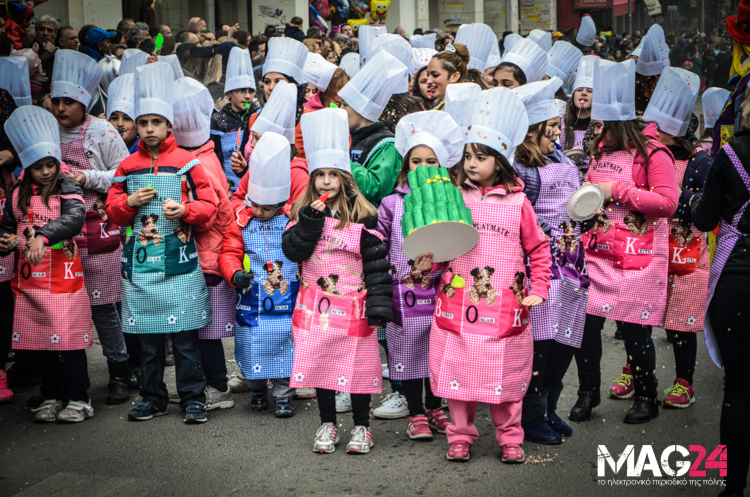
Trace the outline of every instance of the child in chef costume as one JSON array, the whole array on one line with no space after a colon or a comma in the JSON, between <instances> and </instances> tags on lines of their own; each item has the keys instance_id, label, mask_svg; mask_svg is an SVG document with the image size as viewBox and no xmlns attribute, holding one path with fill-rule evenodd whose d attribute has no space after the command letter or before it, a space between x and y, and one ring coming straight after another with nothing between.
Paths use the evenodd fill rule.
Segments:
<instances>
[{"instance_id":1,"label":"child in chef costume","mask_svg":"<svg viewBox=\"0 0 750 497\"><path fill-rule=\"evenodd\" d=\"M563 131L560 139L563 151L567 151L576 148L583 149L583 138L590 124L593 88L593 76L594 66L597 56L584 56L579 63L573 86L573 93L568 101L564 118L561 127ZM578 166L583 175L587 171L589 159L585 158Z\"/></svg>"},{"instance_id":2,"label":"child in chef costume","mask_svg":"<svg viewBox=\"0 0 750 497\"><path fill-rule=\"evenodd\" d=\"M447 397L452 421L446 431L451 445L446 457L453 461L464 461L470 458L470 448L479 437L474 419L479 402L488 403L498 443L502 449L502 462L522 463L526 457L521 447L525 435L521 425L522 401L531 381L533 340L528 325L528 308L541 304L548 296L551 258L548 241L540 227L531 204L523 193L523 183L508 162L528 131L528 117L522 101L512 90L497 88L479 94L465 147L463 169L457 177L479 235L478 245L468 253L444 265L434 320L430 332L429 358L431 387L436 396ZM520 246L525 250L530 266L531 291L526 295L526 267ZM431 257L425 257L414 267L426 273L431 267Z\"/></svg>"},{"instance_id":3,"label":"child in chef costume","mask_svg":"<svg viewBox=\"0 0 750 497\"><path fill-rule=\"evenodd\" d=\"M336 422L335 390L351 394L355 426L347 449L349 453L368 453L373 444L369 423L370 394L382 391L382 374L377 337L374 328L381 328L393 319L393 307L390 269L381 235L374 230L377 226L377 211L360 193L351 175L348 148L348 121L346 112L340 109L323 109L302 116L302 128L311 175L307 191L293 206L290 224L282 239L283 253L292 261L300 264L301 286L292 318L292 327L295 349L291 383L293 387L316 388L322 423L316 434L313 450L322 453L332 453L340 436Z\"/></svg>"},{"instance_id":4,"label":"child in chef costume","mask_svg":"<svg viewBox=\"0 0 750 497\"><path fill-rule=\"evenodd\" d=\"M432 439L432 430L444 434L450 421L441 408L441 400L433 394L428 381L428 365L429 330L432 324L439 271L414 279L414 261L409 260L402 251L403 238L402 221L404 210L404 195L411 193L406 175L421 165L430 166L453 167L461 158L463 151L463 133L448 113L425 111L404 116L396 127L396 148L403 157L403 164L398 176L395 193L383 199L378 210L378 230L383 234L384 243L389 250L389 259L394 268L394 321L386 325L390 379L402 382L410 415L407 426L407 434L410 439Z\"/></svg>"}]
</instances>

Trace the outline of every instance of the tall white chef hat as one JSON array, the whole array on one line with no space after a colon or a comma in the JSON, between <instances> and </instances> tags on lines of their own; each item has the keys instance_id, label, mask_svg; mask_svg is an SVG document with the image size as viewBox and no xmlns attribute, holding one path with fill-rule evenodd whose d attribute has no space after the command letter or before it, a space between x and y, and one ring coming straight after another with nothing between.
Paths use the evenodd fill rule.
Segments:
<instances>
[{"instance_id":1,"label":"tall white chef hat","mask_svg":"<svg viewBox=\"0 0 750 497\"><path fill-rule=\"evenodd\" d=\"M454 120L461 129L464 137L466 136L473 117L473 112L477 99L482 91L481 87L475 83L458 83L446 85L445 98L445 110Z\"/></svg>"},{"instance_id":2,"label":"tall white chef hat","mask_svg":"<svg viewBox=\"0 0 750 497\"><path fill-rule=\"evenodd\" d=\"M32 105L32 99L30 83L30 75L28 63L28 58L21 56L15 56L11 57L0 57L0 88L4 89L10 93L18 107L28 105Z\"/></svg>"},{"instance_id":3,"label":"tall white chef hat","mask_svg":"<svg viewBox=\"0 0 750 497\"><path fill-rule=\"evenodd\" d=\"M596 40L596 26L594 21L590 15L587 14L582 17L576 40L580 45L589 47L593 46Z\"/></svg>"},{"instance_id":4,"label":"tall white chef hat","mask_svg":"<svg viewBox=\"0 0 750 497\"><path fill-rule=\"evenodd\" d=\"M581 50L569 43L564 41L557 41L552 47L548 53L548 65L546 75L550 77L557 76L564 82L567 78L577 70L580 61L583 56Z\"/></svg>"},{"instance_id":5,"label":"tall white chef hat","mask_svg":"<svg viewBox=\"0 0 750 497\"><path fill-rule=\"evenodd\" d=\"M524 38L520 34L512 33L504 38L504 54L509 52L515 43Z\"/></svg>"},{"instance_id":6,"label":"tall white chef hat","mask_svg":"<svg viewBox=\"0 0 750 497\"><path fill-rule=\"evenodd\" d=\"M359 71L360 63L360 57L358 53L350 52L343 56L340 62L339 67L343 69L351 79Z\"/></svg>"},{"instance_id":7,"label":"tall white chef hat","mask_svg":"<svg viewBox=\"0 0 750 497\"><path fill-rule=\"evenodd\" d=\"M117 77L110 85L108 91L107 109L106 116L108 120L114 112L121 112L125 114L133 120L136 118L134 100L134 74L127 74Z\"/></svg>"},{"instance_id":8,"label":"tall white chef hat","mask_svg":"<svg viewBox=\"0 0 750 497\"><path fill-rule=\"evenodd\" d=\"M423 144L433 150L440 166L450 168L460 161L463 155L463 133L451 116L445 112L422 111L406 115L400 120L395 129L395 147L403 158L413 148Z\"/></svg>"},{"instance_id":9,"label":"tall white chef hat","mask_svg":"<svg viewBox=\"0 0 750 497\"><path fill-rule=\"evenodd\" d=\"M52 79L51 98L69 98L79 102L88 108L96 94L100 80L103 74L96 62L88 55L71 50L60 49L56 51L55 56Z\"/></svg>"},{"instance_id":10,"label":"tall white chef hat","mask_svg":"<svg viewBox=\"0 0 750 497\"><path fill-rule=\"evenodd\" d=\"M126 49L123 53L119 74L120 76L126 74L135 74L135 68L146 64L150 55L138 49Z\"/></svg>"},{"instance_id":11,"label":"tall white chef hat","mask_svg":"<svg viewBox=\"0 0 750 497\"><path fill-rule=\"evenodd\" d=\"M704 118L704 123L706 128L713 128L717 120L720 116L727 102L731 96L731 92L725 89L716 87L713 87L706 90L703 94L702 99L702 103Z\"/></svg>"},{"instance_id":12,"label":"tall white chef hat","mask_svg":"<svg viewBox=\"0 0 750 497\"><path fill-rule=\"evenodd\" d=\"M196 148L205 144L210 138L210 128L213 109L213 99L207 88L199 82L191 78L184 77L174 81L172 86L174 119L173 124L173 134L178 145L189 148Z\"/></svg>"},{"instance_id":13,"label":"tall white chef hat","mask_svg":"<svg viewBox=\"0 0 750 497\"><path fill-rule=\"evenodd\" d=\"M308 53L306 62L303 70L302 81L313 84L318 90L322 91L326 90L337 68L335 64L328 62L322 55L314 53Z\"/></svg>"},{"instance_id":14,"label":"tall white chef hat","mask_svg":"<svg viewBox=\"0 0 750 497\"><path fill-rule=\"evenodd\" d=\"M700 87L700 79L696 73L679 68L667 67L663 72L646 109L643 115L643 120L649 122L656 122L660 130L675 137L681 137L685 136L697 100Z\"/></svg>"},{"instance_id":15,"label":"tall white chef hat","mask_svg":"<svg viewBox=\"0 0 750 497\"><path fill-rule=\"evenodd\" d=\"M279 81L275 87L269 99L250 130L262 135L268 132L273 132L284 136L290 144L294 143L295 123L295 116L297 109L297 87L293 84L288 83L284 81Z\"/></svg>"},{"instance_id":16,"label":"tall white chef hat","mask_svg":"<svg viewBox=\"0 0 750 497\"><path fill-rule=\"evenodd\" d=\"M519 67L526 77L527 82L539 81L544 77L547 70L548 60L547 53L537 44L528 38L524 38L513 44L512 48L505 52L502 63L511 63Z\"/></svg>"},{"instance_id":17,"label":"tall white chef hat","mask_svg":"<svg viewBox=\"0 0 750 497\"><path fill-rule=\"evenodd\" d=\"M551 79L532 83L518 87L513 90L520 97L524 104L526 109L530 126L540 123L559 116L557 105L555 101L555 94L562 85L563 82L555 76Z\"/></svg>"},{"instance_id":18,"label":"tall white chef hat","mask_svg":"<svg viewBox=\"0 0 750 497\"><path fill-rule=\"evenodd\" d=\"M393 94L399 90L403 82L404 74L408 73L408 68L394 57L384 50L375 54L372 58L338 93L339 97L366 119L372 121L377 121Z\"/></svg>"},{"instance_id":19,"label":"tall white chef hat","mask_svg":"<svg viewBox=\"0 0 750 497\"><path fill-rule=\"evenodd\" d=\"M304 147L310 174L317 169L324 168L333 168L351 173L349 150L349 129L347 112L342 109L334 108L325 108L314 112L303 114L301 120L301 129L304 143Z\"/></svg>"},{"instance_id":20,"label":"tall white chef hat","mask_svg":"<svg viewBox=\"0 0 750 497\"><path fill-rule=\"evenodd\" d=\"M538 44L545 52L549 52L552 46L551 32L538 29L534 29L529 33L528 38Z\"/></svg>"},{"instance_id":21,"label":"tall white chef hat","mask_svg":"<svg viewBox=\"0 0 750 497\"><path fill-rule=\"evenodd\" d=\"M158 62L138 67L135 76L135 118L149 114L161 115L173 124L172 89L172 83L174 82L173 71L169 64L162 62Z\"/></svg>"},{"instance_id":22,"label":"tall white chef hat","mask_svg":"<svg viewBox=\"0 0 750 497\"><path fill-rule=\"evenodd\" d=\"M643 44L636 67L636 72L645 76L652 76L661 74L665 68L670 66L669 51L665 38L664 32L661 26L657 24L653 24L643 39Z\"/></svg>"},{"instance_id":23,"label":"tall white chef hat","mask_svg":"<svg viewBox=\"0 0 750 497\"><path fill-rule=\"evenodd\" d=\"M580 88L589 88L593 89L594 85L594 71L596 62L600 57L593 55L589 55L582 57L578 65L575 80L572 89L574 91Z\"/></svg>"},{"instance_id":24,"label":"tall white chef hat","mask_svg":"<svg viewBox=\"0 0 750 497\"><path fill-rule=\"evenodd\" d=\"M487 24L481 23L463 24L456 33L455 43L465 45L469 51L470 56L470 60L468 64L468 69L476 69L480 71L484 71L487 65L487 60L492 49L492 47L497 45L497 38L492 29Z\"/></svg>"},{"instance_id":25,"label":"tall white chef hat","mask_svg":"<svg viewBox=\"0 0 750 497\"><path fill-rule=\"evenodd\" d=\"M61 162L60 136L58 123L55 117L49 112L40 107L30 105L26 105L16 109L7 120L4 126L7 135L14 148L18 153L21 164L24 169L47 157L53 157Z\"/></svg>"},{"instance_id":26,"label":"tall white chef hat","mask_svg":"<svg viewBox=\"0 0 750 497\"><path fill-rule=\"evenodd\" d=\"M302 79L302 73L309 51L304 44L292 38L272 37L267 44L267 52L266 59L263 65L263 75L273 72L281 73L292 78L299 83ZM252 68L250 73L252 76Z\"/></svg>"},{"instance_id":27,"label":"tall white chef hat","mask_svg":"<svg viewBox=\"0 0 750 497\"><path fill-rule=\"evenodd\" d=\"M436 33L432 33L427 35L412 35L410 39L410 44L415 48L422 48L435 49Z\"/></svg>"},{"instance_id":28,"label":"tall white chef hat","mask_svg":"<svg viewBox=\"0 0 750 497\"><path fill-rule=\"evenodd\" d=\"M106 93L110 85L119 74L119 70L121 62L112 56L105 56L96 64L101 68L103 75L99 83L102 90Z\"/></svg>"},{"instance_id":29,"label":"tall white chef hat","mask_svg":"<svg viewBox=\"0 0 750 497\"><path fill-rule=\"evenodd\" d=\"M227 65L224 92L227 93L234 90L248 88L256 89L255 78L254 79L252 64L249 50L244 50L238 47L233 47L230 52Z\"/></svg>"},{"instance_id":30,"label":"tall white chef hat","mask_svg":"<svg viewBox=\"0 0 750 497\"><path fill-rule=\"evenodd\" d=\"M175 80L185 77L183 71L177 55L173 54L172 55L158 56L158 61L165 62L171 66L173 70Z\"/></svg>"},{"instance_id":31,"label":"tall white chef hat","mask_svg":"<svg viewBox=\"0 0 750 497\"><path fill-rule=\"evenodd\" d=\"M388 33L385 26L374 26L364 25L356 32L359 40L360 68L364 66L371 58L374 54L373 49L373 41L377 36Z\"/></svg>"},{"instance_id":32,"label":"tall white chef hat","mask_svg":"<svg viewBox=\"0 0 750 497\"><path fill-rule=\"evenodd\" d=\"M412 48L412 58L410 66L410 76L414 78L419 71L427 66L434 55L438 53L436 50L428 48Z\"/></svg>"},{"instance_id":33,"label":"tall white chef hat","mask_svg":"<svg viewBox=\"0 0 750 497\"><path fill-rule=\"evenodd\" d=\"M499 44L495 43L492 47L488 56L485 70L498 66L502 61L502 57L500 53Z\"/></svg>"},{"instance_id":34,"label":"tall white chef hat","mask_svg":"<svg viewBox=\"0 0 750 497\"><path fill-rule=\"evenodd\" d=\"M627 121L635 119L635 61L631 60L619 63L599 59L595 62L594 81L591 119L605 121Z\"/></svg>"},{"instance_id":35,"label":"tall white chef hat","mask_svg":"<svg viewBox=\"0 0 750 497\"><path fill-rule=\"evenodd\" d=\"M474 109L471 127L465 141L467 143L483 144L497 151L509 160L513 160L515 150L523 141L528 131L529 123L527 112L523 103L515 92L506 88L495 88L481 92Z\"/></svg>"},{"instance_id":36,"label":"tall white chef hat","mask_svg":"<svg viewBox=\"0 0 750 497\"><path fill-rule=\"evenodd\" d=\"M291 172L290 163L291 157L290 144L285 137L273 132L267 132L259 139L253 150L248 171L248 188L245 200L246 205L252 202L265 206L279 205L287 202L290 196L291 186Z\"/></svg>"},{"instance_id":37,"label":"tall white chef hat","mask_svg":"<svg viewBox=\"0 0 750 497\"><path fill-rule=\"evenodd\" d=\"M386 33L376 37L373 42L371 57L375 55L378 51L385 51L394 57L405 66L409 68L412 62L412 48L409 42L399 35ZM409 70L402 77L401 83L394 93L397 94L403 94L408 92L409 82Z\"/></svg>"}]
</instances>

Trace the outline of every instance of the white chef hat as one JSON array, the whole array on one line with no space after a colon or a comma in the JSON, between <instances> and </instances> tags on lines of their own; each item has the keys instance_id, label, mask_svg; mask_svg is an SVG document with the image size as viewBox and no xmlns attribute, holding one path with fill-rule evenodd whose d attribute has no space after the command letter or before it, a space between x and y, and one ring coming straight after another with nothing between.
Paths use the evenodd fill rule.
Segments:
<instances>
[{"instance_id":1,"label":"white chef hat","mask_svg":"<svg viewBox=\"0 0 750 497\"><path fill-rule=\"evenodd\" d=\"M555 94L563 82L555 76L550 79L527 84L513 89L523 102L527 111L529 126L537 124L559 116L557 106L555 102Z\"/></svg>"},{"instance_id":2,"label":"white chef hat","mask_svg":"<svg viewBox=\"0 0 750 497\"><path fill-rule=\"evenodd\" d=\"M108 120L114 112L121 112L127 115L133 120L135 120L134 89L134 74L127 74L117 77L110 85L108 91L107 107L106 116Z\"/></svg>"},{"instance_id":3,"label":"white chef hat","mask_svg":"<svg viewBox=\"0 0 750 497\"><path fill-rule=\"evenodd\" d=\"M558 115L561 119L564 119L567 109L567 101L562 100L558 99L555 99L554 102L556 106Z\"/></svg>"},{"instance_id":4,"label":"white chef hat","mask_svg":"<svg viewBox=\"0 0 750 497\"><path fill-rule=\"evenodd\" d=\"M16 109L7 120L4 126L5 132L17 153L24 169L47 157L53 157L61 163L60 135L58 121L51 113L40 107L29 105L25 105Z\"/></svg>"},{"instance_id":5,"label":"white chef hat","mask_svg":"<svg viewBox=\"0 0 750 497\"><path fill-rule=\"evenodd\" d=\"M256 89L255 80L253 72L251 59L249 50L244 50L238 47L233 47L229 54L226 72L224 92L227 93L236 89L249 88Z\"/></svg>"},{"instance_id":6,"label":"white chef hat","mask_svg":"<svg viewBox=\"0 0 750 497\"><path fill-rule=\"evenodd\" d=\"M322 91L326 90L337 68L335 64L327 61L322 55L309 52L307 55L307 59L303 70L302 79L303 82L313 84L318 90Z\"/></svg>"},{"instance_id":7,"label":"white chef hat","mask_svg":"<svg viewBox=\"0 0 750 497\"><path fill-rule=\"evenodd\" d=\"M377 121L393 94L397 92L402 84L404 75L409 69L386 51L381 51L375 54L372 58L338 93L339 97L364 118L373 122Z\"/></svg>"},{"instance_id":8,"label":"white chef hat","mask_svg":"<svg viewBox=\"0 0 750 497\"><path fill-rule=\"evenodd\" d=\"M100 80L103 74L96 62L88 55L72 50L60 49L56 51L55 56L52 79L51 98L68 98L80 102L87 108L96 94Z\"/></svg>"},{"instance_id":9,"label":"white chef hat","mask_svg":"<svg viewBox=\"0 0 750 497\"><path fill-rule=\"evenodd\" d=\"M385 26L376 26L362 25L357 32L357 36L359 40L360 68L361 68L371 59L374 54L373 47L373 40L379 35L388 33Z\"/></svg>"},{"instance_id":10,"label":"white chef hat","mask_svg":"<svg viewBox=\"0 0 750 497\"><path fill-rule=\"evenodd\" d=\"M593 55L588 55L581 58L578 66L574 83L572 87L572 92L580 88L589 88L593 89L594 85L594 70L596 62L600 57Z\"/></svg>"},{"instance_id":11,"label":"white chef hat","mask_svg":"<svg viewBox=\"0 0 750 497\"><path fill-rule=\"evenodd\" d=\"M580 49L565 41L557 41L552 47L548 53L548 65L546 75L550 77L557 76L564 82L569 76L575 72L583 55Z\"/></svg>"},{"instance_id":12,"label":"white chef hat","mask_svg":"<svg viewBox=\"0 0 750 497\"><path fill-rule=\"evenodd\" d=\"M528 38L524 38L514 43L511 49L505 52L502 63L511 63L519 67L526 77L528 83L541 80L545 75L547 69L548 61L547 53L537 44Z\"/></svg>"},{"instance_id":13,"label":"white chef hat","mask_svg":"<svg viewBox=\"0 0 750 497\"><path fill-rule=\"evenodd\" d=\"M27 58L22 56L14 56L12 57L0 57L0 88L4 89L10 93L18 107L28 105L32 105L32 99L30 83L30 73Z\"/></svg>"},{"instance_id":14,"label":"white chef hat","mask_svg":"<svg viewBox=\"0 0 750 497\"><path fill-rule=\"evenodd\" d=\"M436 33L431 33L427 35L412 35L410 40L411 45L415 48L422 48L435 49Z\"/></svg>"},{"instance_id":15,"label":"white chef hat","mask_svg":"<svg viewBox=\"0 0 750 497\"><path fill-rule=\"evenodd\" d=\"M175 80L185 77L183 71L177 55L173 54L171 55L164 55L166 56L159 55L158 58L159 61L168 63L172 67L174 75Z\"/></svg>"},{"instance_id":16,"label":"white chef hat","mask_svg":"<svg viewBox=\"0 0 750 497\"><path fill-rule=\"evenodd\" d=\"M576 40L578 44L589 47L593 46L596 40L596 26L593 19L590 15L586 14L582 17Z\"/></svg>"},{"instance_id":17,"label":"white chef hat","mask_svg":"<svg viewBox=\"0 0 750 497\"><path fill-rule=\"evenodd\" d=\"M502 61L502 57L500 53L499 44L495 43L492 47L488 56L485 70L498 66Z\"/></svg>"},{"instance_id":18,"label":"white chef hat","mask_svg":"<svg viewBox=\"0 0 750 497\"><path fill-rule=\"evenodd\" d=\"M339 67L345 71L350 78L354 77L359 70L360 64L360 57L358 53L350 52L343 56L340 62Z\"/></svg>"},{"instance_id":19,"label":"white chef hat","mask_svg":"<svg viewBox=\"0 0 750 497\"><path fill-rule=\"evenodd\" d=\"M685 136L697 100L700 87L700 79L695 73L679 68L667 67L663 72L646 109L643 115L643 120L649 122L656 122L660 130L675 137L681 137Z\"/></svg>"},{"instance_id":20,"label":"white chef hat","mask_svg":"<svg viewBox=\"0 0 750 497\"><path fill-rule=\"evenodd\" d=\"M463 133L451 116L445 112L423 111L409 114L401 118L395 129L395 147L403 158L413 148L423 144L433 150L440 166L450 168L460 161L463 155Z\"/></svg>"},{"instance_id":21,"label":"white chef hat","mask_svg":"<svg viewBox=\"0 0 750 497\"><path fill-rule=\"evenodd\" d=\"M464 44L468 49L470 56L470 60L468 64L468 69L476 69L480 71L484 71L487 65L487 60L492 49L493 45L497 45L497 38L492 29L486 24L482 23L462 24L457 33L455 39L456 44Z\"/></svg>"},{"instance_id":22,"label":"white chef hat","mask_svg":"<svg viewBox=\"0 0 750 497\"><path fill-rule=\"evenodd\" d=\"M410 76L415 77L418 72L423 68L427 67L427 66L434 55L438 53L436 50L428 48L412 48L412 58L410 66Z\"/></svg>"},{"instance_id":23,"label":"white chef hat","mask_svg":"<svg viewBox=\"0 0 750 497\"><path fill-rule=\"evenodd\" d=\"M290 163L291 157L290 144L285 137L273 132L267 132L259 139L252 153L248 170L248 184L245 204L247 205L251 202L264 206L272 206L286 203L290 197L291 185L291 172Z\"/></svg>"},{"instance_id":24,"label":"white chef hat","mask_svg":"<svg viewBox=\"0 0 750 497\"><path fill-rule=\"evenodd\" d=\"M642 37L637 47L631 52L630 57L638 57L639 59L643 48L645 40L645 37Z\"/></svg>"},{"instance_id":25,"label":"white chef hat","mask_svg":"<svg viewBox=\"0 0 750 497\"><path fill-rule=\"evenodd\" d=\"M635 61L631 60L620 63L598 59L595 65L591 120L607 121L627 121L635 119Z\"/></svg>"},{"instance_id":26,"label":"white chef hat","mask_svg":"<svg viewBox=\"0 0 750 497\"><path fill-rule=\"evenodd\" d=\"M172 95L173 71L170 65L164 62L157 62L136 68L134 91L135 101L135 118L149 114L161 115L173 124L173 118Z\"/></svg>"},{"instance_id":27,"label":"white chef hat","mask_svg":"<svg viewBox=\"0 0 750 497\"><path fill-rule=\"evenodd\" d=\"M273 132L282 135L287 139L289 143L294 143L295 125L295 118L297 107L297 89L296 85L283 81L279 81L275 87L268 100L252 126L251 130L263 136L266 132Z\"/></svg>"},{"instance_id":28,"label":"white chef hat","mask_svg":"<svg viewBox=\"0 0 750 497\"><path fill-rule=\"evenodd\" d=\"M527 112L523 103L515 92L506 88L494 88L482 92L478 97L474 109L470 130L464 142L486 145L497 151L509 160L513 160L515 150L523 141L528 131L529 123Z\"/></svg>"},{"instance_id":29,"label":"white chef hat","mask_svg":"<svg viewBox=\"0 0 750 497\"><path fill-rule=\"evenodd\" d=\"M636 67L636 73L646 76L652 76L661 74L665 68L670 66L669 51L665 38L664 32L661 26L657 24L653 24L643 39L643 44Z\"/></svg>"},{"instance_id":30,"label":"white chef hat","mask_svg":"<svg viewBox=\"0 0 750 497\"><path fill-rule=\"evenodd\" d=\"M515 43L524 38L520 34L512 33L504 38L504 54L509 52Z\"/></svg>"},{"instance_id":31,"label":"white chef hat","mask_svg":"<svg viewBox=\"0 0 750 497\"><path fill-rule=\"evenodd\" d=\"M274 72L280 73L292 78L299 83L302 79L302 73L309 51L304 44L292 38L274 37L268 40L266 60L263 65L263 76L269 73ZM252 75L252 68L249 73Z\"/></svg>"},{"instance_id":32,"label":"white chef hat","mask_svg":"<svg viewBox=\"0 0 750 497\"><path fill-rule=\"evenodd\" d=\"M189 148L196 148L205 144L210 138L211 117L214 109L214 103L210 93L206 87L192 78L184 77L174 81L172 86L174 119L173 124L173 134L178 145Z\"/></svg>"},{"instance_id":33,"label":"white chef hat","mask_svg":"<svg viewBox=\"0 0 750 497\"><path fill-rule=\"evenodd\" d=\"M127 49L123 52L119 75L130 74L135 74L135 68L146 64L150 55L138 49Z\"/></svg>"},{"instance_id":34,"label":"white chef hat","mask_svg":"<svg viewBox=\"0 0 750 497\"><path fill-rule=\"evenodd\" d=\"M731 92L725 89L716 87L708 88L703 94L702 99L702 104L705 128L713 128L717 120L720 116L727 102L731 96Z\"/></svg>"},{"instance_id":35,"label":"white chef hat","mask_svg":"<svg viewBox=\"0 0 750 497\"><path fill-rule=\"evenodd\" d=\"M538 29L534 29L528 34L528 38L533 41L542 48L545 52L549 52L552 46L551 32Z\"/></svg>"},{"instance_id":36,"label":"white chef hat","mask_svg":"<svg viewBox=\"0 0 750 497\"><path fill-rule=\"evenodd\" d=\"M462 130L464 138L468 132L468 128L471 124L474 109L477 99L482 91L481 87L475 83L458 83L446 85L445 96L445 110L454 120Z\"/></svg>"},{"instance_id":37,"label":"white chef hat","mask_svg":"<svg viewBox=\"0 0 750 497\"><path fill-rule=\"evenodd\" d=\"M102 89L105 93L108 92L108 89L111 84L118 75L121 62L112 56L105 56L96 64L102 69L103 76L99 84Z\"/></svg>"},{"instance_id":38,"label":"white chef hat","mask_svg":"<svg viewBox=\"0 0 750 497\"><path fill-rule=\"evenodd\" d=\"M375 55L378 51L385 51L387 52L408 68L411 66L413 56L412 53L412 47L408 41L399 35L386 33L377 36L373 41L372 48L371 57ZM399 94L408 93L409 81L409 70L402 77L401 83L394 93Z\"/></svg>"},{"instance_id":39,"label":"white chef hat","mask_svg":"<svg viewBox=\"0 0 750 497\"><path fill-rule=\"evenodd\" d=\"M301 128L309 171L311 175L314 170L322 168L330 168L339 169L351 173L349 149L349 134L348 115L343 109L335 108L325 108L314 112L303 114L301 118Z\"/></svg>"}]
</instances>

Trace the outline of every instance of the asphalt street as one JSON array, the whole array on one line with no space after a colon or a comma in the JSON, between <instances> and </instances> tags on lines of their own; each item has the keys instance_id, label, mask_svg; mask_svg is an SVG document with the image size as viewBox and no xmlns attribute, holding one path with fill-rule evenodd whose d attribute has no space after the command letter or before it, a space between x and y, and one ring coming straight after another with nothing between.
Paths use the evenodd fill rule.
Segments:
<instances>
[{"instance_id":1,"label":"asphalt street","mask_svg":"<svg viewBox=\"0 0 750 497\"><path fill-rule=\"evenodd\" d=\"M275 419L272 410L258 414L250 409L250 394L236 394L234 409L210 412L208 424L184 425L177 405L170 404L170 415L143 422L127 421L128 405L106 406L107 367L98 343L89 350L89 367L95 416L77 425L35 424L25 401L39 390L37 386L18 387L15 403L0 406L0 496L129 496L324 495L328 496L497 495L573 496L588 495L716 495L721 491L719 469L708 469L705 478L685 477L676 482L644 472L640 478L626 478L624 467L616 476L608 468L606 478L597 478L597 445L605 444L616 460L626 446L652 445L657 460L669 445L703 445L709 455L718 443L723 376L708 357L700 334L695 383L697 402L685 410L662 410L658 419L646 425L624 425L622 419L631 402L604 398L591 421L573 426L576 433L559 446L524 445L529 462L513 466L501 463L486 405L480 407L476 420L480 435L468 463L452 463L444 460L448 445L444 435L430 442L413 442L405 436L406 420L371 420L375 445L369 455L354 456L344 453L352 425L351 414L341 414L342 441L335 453L327 455L314 454L310 448L319 420L315 399L293 401L296 413L292 419ZM603 386L605 390L619 374L625 359L623 342L613 339L614 325L609 321L604 331ZM674 354L662 330L654 330L660 390L666 388L674 380ZM573 362L560 403L560 411L566 415L576 400L577 376ZM224 341L230 373L236 372L232 339ZM167 368L167 384L174 389L174 368ZM380 405L381 395L373 397L373 406ZM671 467L676 468L677 455L670 457ZM696 460L696 453L685 459ZM621 484L610 485L614 478Z\"/></svg>"}]
</instances>

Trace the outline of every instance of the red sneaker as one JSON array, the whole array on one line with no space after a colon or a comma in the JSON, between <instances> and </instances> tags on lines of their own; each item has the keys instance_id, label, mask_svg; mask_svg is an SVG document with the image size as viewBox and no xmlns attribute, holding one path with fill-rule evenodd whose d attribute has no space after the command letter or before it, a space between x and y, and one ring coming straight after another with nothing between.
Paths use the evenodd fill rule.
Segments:
<instances>
[{"instance_id":1,"label":"red sneaker","mask_svg":"<svg viewBox=\"0 0 750 497\"><path fill-rule=\"evenodd\" d=\"M470 458L470 445L466 442L456 442L452 443L446 456L446 459L450 461L468 461Z\"/></svg>"},{"instance_id":2,"label":"red sneaker","mask_svg":"<svg viewBox=\"0 0 750 497\"><path fill-rule=\"evenodd\" d=\"M0 403L8 403L14 401L14 393L8 388L7 381L7 376L5 370L0 370Z\"/></svg>"},{"instance_id":3,"label":"red sneaker","mask_svg":"<svg viewBox=\"0 0 750 497\"><path fill-rule=\"evenodd\" d=\"M413 440L426 439L432 439L433 435L429 425L427 417L424 415L417 415L408 419L407 432L408 437Z\"/></svg>"},{"instance_id":4,"label":"red sneaker","mask_svg":"<svg viewBox=\"0 0 750 497\"><path fill-rule=\"evenodd\" d=\"M694 389L686 380L680 378L676 378L673 385L665 391L665 397L662 404L666 407L681 408L687 408L695 402Z\"/></svg>"},{"instance_id":5,"label":"red sneaker","mask_svg":"<svg viewBox=\"0 0 750 497\"><path fill-rule=\"evenodd\" d=\"M502 462L512 464L525 462L526 458L524 452L520 446L516 445L503 445L502 448Z\"/></svg>"},{"instance_id":6,"label":"red sneaker","mask_svg":"<svg viewBox=\"0 0 750 497\"><path fill-rule=\"evenodd\" d=\"M450 419L448 417L442 409L443 408L439 408L434 410L427 410L426 413L427 420L431 429L439 433L446 433L447 428L450 423Z\"/></svg>"},{"instance_id":7,"label":"red sneaker","mask_svg":"<svg viewBox=\"0 0 750 497\"><path fill-rule=\"evenodd\" d=\"M634 389L633 376L630 368L626 366L627 367L623 367L623 373L618 379L614 381L614 385L610 390L610 395L612 398L625 399L632 397L634 393Z\"/></svg>"}]
</instances>

